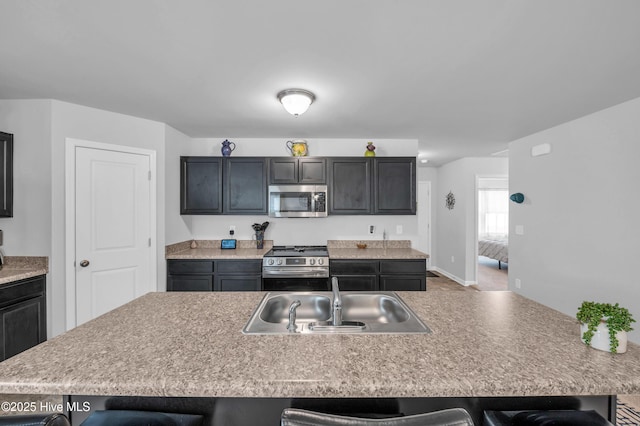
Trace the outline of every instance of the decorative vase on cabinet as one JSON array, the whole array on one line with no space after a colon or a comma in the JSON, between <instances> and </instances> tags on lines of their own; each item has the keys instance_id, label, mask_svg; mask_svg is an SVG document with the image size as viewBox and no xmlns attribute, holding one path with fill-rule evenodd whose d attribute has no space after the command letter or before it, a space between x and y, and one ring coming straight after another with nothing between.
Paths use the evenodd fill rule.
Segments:
<instances>
[{"instance_id":1,"label":"decorative vase on cabinet","mask_svg":"<svg viewBox=\"0 0 640 426\"><path fill-rule=\"evenodd\" d=\"M376 147L374 146L372 142L368 142L366 148L364 155L366 157L375 157L375 151Z\"/></svg>"},{"instance_id":2,"label":"decorative vase on cabinet","mask_svg":"<svg viewBox=\"0 0 640 426\"><path fill-rule=\"evenodd\" d=\"M228 157L230 156L232 151L235 150L236 146L235 143L226 140L222 142L222 145L221 152L224 157Z\"/></svg>"}]
</instances>

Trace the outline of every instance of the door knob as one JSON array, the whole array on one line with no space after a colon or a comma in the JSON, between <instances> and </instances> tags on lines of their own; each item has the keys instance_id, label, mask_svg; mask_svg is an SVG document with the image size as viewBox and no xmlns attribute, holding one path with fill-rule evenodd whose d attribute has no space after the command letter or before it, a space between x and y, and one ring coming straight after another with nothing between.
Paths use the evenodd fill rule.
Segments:
<instances>
[{"instance_id":1,"label":"door knob","mask_svg":"<svg viewBox=\"0 0 640 426\"><path fill-rule=\"evenodd\" d=\"M88 260L84 260L80 262L80 266L82 267L86 267L91 263Z\"/></svg>"}]
</instances>

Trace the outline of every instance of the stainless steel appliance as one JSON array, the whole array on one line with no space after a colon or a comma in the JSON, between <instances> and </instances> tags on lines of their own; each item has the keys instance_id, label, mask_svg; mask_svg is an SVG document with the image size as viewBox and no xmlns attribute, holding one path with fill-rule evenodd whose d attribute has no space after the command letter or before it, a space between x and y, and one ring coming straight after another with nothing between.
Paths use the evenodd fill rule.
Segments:
<instances>
[{"instance_id":1,"label":"stainless steel appliance","mask_svg":"<svg viewBox=\"0 0 640 426\"><path fill-rule=\"evenodd\" d=\"M327 217L327 185L269 185L269 216L274 217Z\"/></svg>"},{"instance_id":2,"label":"stainless steel appliance","mask_svg":"<svg viewBox=\"0 0 640 426\"><path fill-rule=\"evenodd\" d=\"M326 246L275 246L264 255L262 268L263 286L263 291L329 291L329 258Z\"/></svg>"}]
</instances>

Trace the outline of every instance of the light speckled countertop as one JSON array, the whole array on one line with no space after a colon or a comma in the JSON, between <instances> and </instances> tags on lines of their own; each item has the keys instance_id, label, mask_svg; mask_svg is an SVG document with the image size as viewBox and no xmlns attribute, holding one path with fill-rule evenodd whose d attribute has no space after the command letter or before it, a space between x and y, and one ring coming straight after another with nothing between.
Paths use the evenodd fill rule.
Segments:
<instances>
[{"instance_id":1,"label":"light speckled countertop","mask_svg":"<svg viewBox=\"0 0 640 426\"><path fill-rule=\"evenodd\" d=\"M200 259L204 260L213 259L260 259L273 247L273 240L265 240L262 249L256 249L256 240L237 240L237 249L226 249L224 250L220 248L221 240L196 240L195 244L197 248L191 248L192 241L188 241L167 246L165 250L165 259Z\"/></svg>"},{"instance_id":2,"label":"light speckled countertop","mask_svg":"<svg viewBox=\"0 0 640 426\"><path fill-rule=\"evenodd\" d=\"M427 259L429 255L411 248L411 242L407 240L389 240L384 242L380 240L328 240L327 244L330 259ZM220 250L220 240L196 240L197 249L190 248L191 240L167 246L165 252L165 259L261 259L273 246L273 240L265 240L263 249L255 249L255 241L237 240L238 248L233 250ZM368 248L358 249L356 243L366 243Z\"/></svg>"},{"instance_id":3,"label":"light speckled countertop","mask_svg":"<svg viewBox=\"0 0 640 426\"><path fill-rule=\"evenodd\" d=\"M510 292L456 292L432 291L398 293L432 330L432 334L410 335L242 335L241 330L265 293L151 293L12 358L0 363L0 393L241 397L433 397L640 394L640 346L629 343L628 353L615 355L590 348L580 342L577 323L574 319Z\"/></svg>"},{"instance_id":4,"label":"light speckled countertop","mask_svg":"<svg viewBox=\"0 0 640 426\"><path fill-rule=\"evenodd\" d=\"M0 286L6 284L20 280L30 278L37 276L48 274L48 257L39 257L29 256L25 257L19 256L4 256L5 263L0 271Z\"/></svg>"},{"instance_id":5,"label":"light speckled countertop","mask_svg":"<svg viewBox=\"0 0 640 426\"><path fill-rule=\"evenodd\" d=\"M428 258L428 255L415 249L407 248L367 248L366 249L350 248L329 248L329 259L424 259Z\"/></svg>"}]
</instances>

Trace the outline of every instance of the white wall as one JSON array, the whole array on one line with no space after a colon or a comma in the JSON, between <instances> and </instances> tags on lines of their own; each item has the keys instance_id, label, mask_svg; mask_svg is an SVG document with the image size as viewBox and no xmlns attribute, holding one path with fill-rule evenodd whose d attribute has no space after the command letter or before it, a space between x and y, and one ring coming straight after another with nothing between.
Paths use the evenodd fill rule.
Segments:
<instances>
[{"instance_id":1,"label":"white wall","mask_svg":"<svg viewBox=\"0 0 640 426\"><path fill-rule=\"evenodd\" d=\"M476 283L476 241L477 237L476 194L476 181L478 176L507 176L509 160L505 158L464 158L441 166L438 170L438 184L433 198L437 219L437 226L434 232L437 250L433 265L441 272L460 283L467 285ZM451 191L455 197L455 207L451 210L447 209L445 205L446 196Z\"/></svg>"},{"instance_id":2,"label":"white wall","mask_svg":"<svg viewBox=\"0 0 640 426\"><path fill-rule=\"evenodd\" d=\"M510 212L510 239L509 288L573 317L582 301L618 302L629 309L638 322L629 338L640 344L640 283L638 279L638 260L640 256L640 201L638 185L640 181L640 98L633 100L515 141L510 144L510 192L522 192L525 196L524 204L517 205L512 202ZM551 144L551 154L533 158L530 148L543 143ZM514 228L517 224L524 226L524 235L515 235ZM517 277L522 281L522 289L515 289L514 281Z\"/></svg>"},{"instance_id":3,"label":"white wall","mask_svg":"<svg viewBox=\"0 0 640 426\"><path fill-rule=\"evenodd\" d=\"M12 218L0 218L0 227L4 234L3 252L10 256L50 256L51 250L51 149L50 139L51 117L51 100L0 100L0 131L14 134L14 205Z\"/></svg>"},{"instance_id":4,"label":"white wall","mask_svg":"<svg viewBox=\"0 0 640 426\"><path fill-rule=\"evenodd\" d=\"M50 261L50 276L52 283L52 290L50 296L52 309L49 315L50 332L48 336L54 336L66 330L66 296L65 292L66 280L73 277L65 277L65 267L67 260L72 263L73 259L65 259L65 138L72 138L104 143L148 149L156 151L157 189L157 222L158 280L162 284L165 278L164 251L164 239L165 173L164 169L165 159L164 147L165 125L158 122L54 100L52 103L50 144L52 148L51 162L52 166L52 200L51 221L52 247Z\"/></svg>"},{"instance_id":5,"label":"white wall","mask_svg":"<svg viewBox=\"0 0 640 426\"><path fill-rule=\"evenodd\" d=\"M235 239L250 239L253 233L251 226L254 223L271 222L264 238L274 240L275 244L324 244L329 239L381 239L383 230L387 231L390 239L409 239L415 244L419 241L417 220L416 216L332 216L325 218L270 218L266 215L262 216L179 216L179 201L172 205L167 205L167 223L177 224L179 231L167 230L172 236L167 238L167 242L183 241L190 238L200 239L227 238L230 224L236 226ZM167 147L167 182L167 200L179 200L179 169L179 155L201 155L220 156L221 143L226 138L198 138L187 141L180 137L180 147ZM313 156L363 156L368 140L342 139L308 139L309 154ZM237 144L232 156L287 156L291 154L286 150L286 139L241 139L227 138ZM374 140L377 156L417 156L417 140ZM367 225L376 225L376 232L373 236L367 233ZM402 226L402 235L396 232L398 225ZM192 235L185 238L189 229Z\"/></svg>"}]
</instances>

